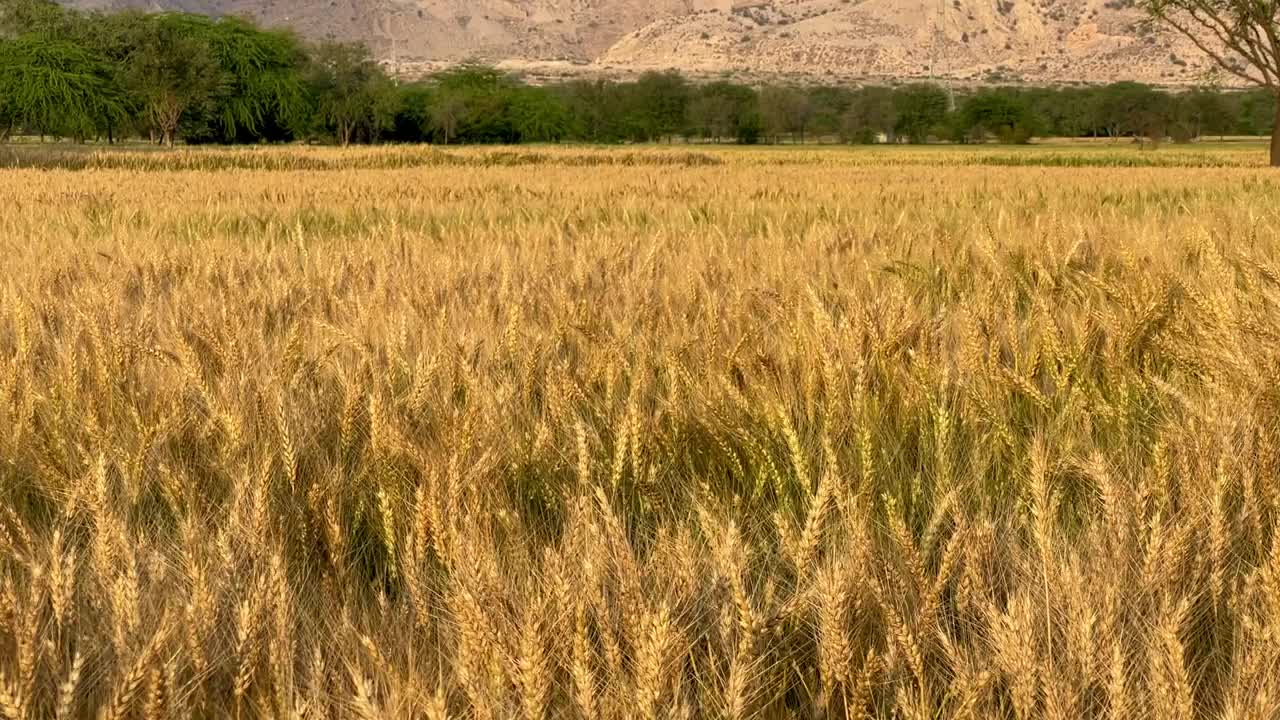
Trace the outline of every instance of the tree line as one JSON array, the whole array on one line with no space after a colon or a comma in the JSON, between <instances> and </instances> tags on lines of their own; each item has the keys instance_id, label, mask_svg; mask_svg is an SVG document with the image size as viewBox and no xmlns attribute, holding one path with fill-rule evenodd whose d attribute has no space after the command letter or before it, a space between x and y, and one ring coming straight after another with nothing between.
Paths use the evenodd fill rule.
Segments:
<instances>
[{"instance_id":1,"label":"tree line","mask_svg":"<svg viewBox=\"0 0 1280 720\"><path fill-rule=\"evenodd\" d=\"M1186 141L1206 136L1270 134L1276 119L1276 95L1264 90L1229 92L1206 87L1174 92L1128 82L1096 87L1040 88L1005 87L953 91L927 82L893 87L750 85L724 80L697 84L673 72L651 72L631 81L577 80L534 86L484 65L465 65L413 82L396 82L363 45L333 41L307 42L287 30L263 29L246 19L173 13L71 11L47 0L0 0L0 142L16 133L107 142L139 137L166 144L287 142L303 140L341 143L409 142L458 143L707 141L749 144L787 142L1026 142L1035 137L1099 137Z\"/></svg>"}]
</instances>

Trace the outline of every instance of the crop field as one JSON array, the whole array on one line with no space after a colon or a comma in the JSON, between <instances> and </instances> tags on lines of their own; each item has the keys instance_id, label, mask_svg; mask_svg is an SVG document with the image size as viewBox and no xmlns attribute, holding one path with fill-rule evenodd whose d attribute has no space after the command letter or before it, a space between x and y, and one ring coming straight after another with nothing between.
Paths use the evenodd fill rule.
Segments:
<instances>
[{"instance_id":1,"label":"crop field","mask_svg":"<svg viewBox=\"0 0 1280 720\"><path fill-rule=\"evenodd\" d=\"M611 148L75 151L50 146L0 151L0 718L580 718L1269 719L1280 710L1280 178L1257 146L865 149Z\"/></svg>"}]
</instances>

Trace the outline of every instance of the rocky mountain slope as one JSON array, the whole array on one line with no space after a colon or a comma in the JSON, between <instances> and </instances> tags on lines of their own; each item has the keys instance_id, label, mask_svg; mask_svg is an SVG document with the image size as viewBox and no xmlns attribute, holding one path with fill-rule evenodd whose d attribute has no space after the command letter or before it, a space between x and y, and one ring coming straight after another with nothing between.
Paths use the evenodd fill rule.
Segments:
<instances>
[{"instance_id":1,"label":"rocky mountain slope","mask_svg":"<svg viewBox=\"0 0 1280 720\"><path fill-rule=\"evenodd\" d=\"M73 0L82 7L139 7L223 14L249 14L266 23L289 25L312 37L361 38L404 73L469 59L500 63L512 69L547 76L600 73L622 75L644 70L675 68L698 76L782 76L813 80L898 79L942 77L971 82L1107 82L1126 78L1171 85L1203 82L1210 68L1191 44L1152 25L1131 0L319 0Z\"/></svg>"},{"instance_id":2,"label":"rocky mountain slope","mask_svg":"<svg viewBox=\"0 0 1280 720\"><path fill-rule=\"evenodd\" d=\"M1169 85L1201 81L1210 67L1190 43L1153 25L1141 10L1126 6L1123 0L774 0L741 5L729 13L703 13L660 19L618 40L599 60L599 64L638 68L665 67L675 57L684 69L709 72L731 69L750 74L815 74L820 76L902 78L938 76L977 82L1107 81L1130 78Z\"/></svg>"}]
</instances>

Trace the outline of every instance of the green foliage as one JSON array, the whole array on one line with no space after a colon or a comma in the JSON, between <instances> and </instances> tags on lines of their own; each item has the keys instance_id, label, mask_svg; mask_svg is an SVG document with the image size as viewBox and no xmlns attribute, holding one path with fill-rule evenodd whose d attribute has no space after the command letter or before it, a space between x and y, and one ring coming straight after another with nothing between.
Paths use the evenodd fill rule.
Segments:
<instances>
[{"instance_id":1,"label":"green foliage","mask_svg":"<svg viewBox=\"0 0 1280 720\"><path fill-rule=\"evenodd\" d=\"M853 92L846 88L827 86L819 86L808 90L808 100L811 115L808 125L809 131L816 135L827 136L838 136L842 135L843 119L852 104Z\"/></svg>"},{"instance_id":2,"label":"green foliage","mask_svg":"<svg viewBox=\"0 0 1280 720\"><path fill-rule=\"evenodd\" d=\"M1035 120L1027 101L1016 93L995 90L981 92L966 101L959 115L962 139L984 141L989 134L1006 143L1027 143L1036 131Z\"/></svg>"},{"instance_id":3,"label":"green foliage","mask_svg":"<svg viewBox=\"0 0 1280 720\"><path fill-rule=\"evenodd\" d=\"M1271 132L1276 118L1277 97L1269 91L1263 90L1255 90L1243 94L1240 99L1236 131L1245 134L1266 134Z\"/></svg>"},{"instance_id":4,"label":"green foliage","mask_svg":"<svg viewBox=\"0 0 1280 720\"><path fill-rule=\"evenodd\" d=\"M434 132L446 144L459 141L480 143L511 142L515 141L515 131L511 123L509 104L516 84L513 79L492 68L476 65L467 65L437 75L434 79L433 103L429 111Z\"/></svg>"},{"instance_id":5,"label":"green foliage","mask_svg":"<svg viewBox=\"0 0 1280 720\"><path fill-rule=\"evenodd\" d=\"M126 57L123 76L129 90L137 98L149 125L159 132L165 144L172 145L182 122L193 114L214 112L216 105L215 97L230 81L216 58L208 41L209 23L178 15L144 16L124 32L133 49Z\"/></svg>"},{"instance_id":6,"label":"green foliage","mask_svg":"<svg viewBox=\"0 0 1280 720\"><path fill-rule=\"evenodd\" d=\"M868 87L859 89L851 96L849 104L841 119L841 136L846 141L867 144L876 142L881 135L892 141L897 124L897 108L895 103L893 90L881 87Z\"/></svg>"},{"instance_id":7,"label":"green foliage","mask_svg":"<svg viewBox=\"0 0 1280 720\"><path fill-rule=\"evenodd\" d=\"M927 141L930 135L935 133L947 116L949 105L949 99L945 90L935 85L927 84L913 84L898 90L894 95L894 109L896 116L895 130L897 134L906 137L913 143L922 143Z\"/></svg>"},{"instance_id":8,"label":"green foliage","mask_svg":"<svg viewBox=\"0 0 1280 720\"><path fill-rule=\"evenodd\" d=\"M557 96L541 88L529 87L517 87L512 96L509 111L513 130L519 141L530 142L558 142L566 137L570 125L567 111Z\"/></svg>"},{"instance_id":9,"label":"green foliage","mask_svg":"<svg viewBox=\"0 0 1280 720\"><path fill-rule=\"evenodd\" d=\"M77 21L77 14L64 8L51 0L0 0L0 38L10 38L29 33L44 33L59 37L65 37L70 34Z\"/></svg>"},{"instance_id":10,"label":"green foliage","mask_svg":"<svg viewBox=\"0 0 1280 720\"><path fill-rule=\"evenodd\" d=\"M433 89L424 83L414 83L397 88L393 86L392 95L394 99L394 113L389 127L385 128L382 137L387 140L398 142L420 142L429 137L432 130L431 119L429 111L433 101Z\"/></svg>"},{"instance_id":11,"label":"green foliage","mask_svg":"<svg viewBox=\"0 0 1280 720\"><path fill-rule=\"evenodd\" d=\"M757 108L752 107L743 114L739 119L736 131L736 139L739 144L748 145L754 145L758 143L763 135L764 129L762 116Z\"/></svg>"},{"instance_id":12,"label":"green foliage","mask_svg":"<svg viewBox=\"0 0 1280 720\"><path fill-rule=\"evenodd\" d=\"M630 106L631 136L638 140L661 140L677 133L684 129L687 110L691 95L691 88L685 79L676 72L650 72L644 74L630 89Z\"/></svg>"},{"instance_id":13,"label":"green foliage","mask_svg":"<svg viewBox=\"0 0 1280 720\"><path fill-rule=\"evenodd\" d=\"M1171 133L1175 140L1186 141L1206 134L1223 135L1231 131L1233 112L1229 99L1219 92L1203 88L1199 88L1175 97L1173 107L1174 115Z\"/></svg>"},{"instance_id":14,"label":"green foliage","mask_svg":"<svg viewBox=\"0 0 1280 720\"><path fill-rule=\"evenodd\" d=\"M305 122L308 109L306 85L300 70L306 57L300 42L293 34L283 31L264 31L243 20L228 17L212 21L197 16L184 15L193 33L206 38L213 57L221 69L225 81L214 95L215 107L210 123L226 139L235 139L243 132L256 135L269 123L286 128L298 128Z\"/></svg>"},{"instance_id":15,"label":"green foliage","mask_svg":"<svg viewBox=\"0 0 1280 720\"><path fill-rule=\"evenodd\" d=\"M106 65L94 55L76 44L41 33L28 33L9 40L0 40L0 135L7 136L15 124L46 134L61 134L86 137L109 122L125 114L125 102L118 90L112 85Z\"/></svg>"},{"instance_id":16,"label":"green foliage","mask_svg":"<svg viewBox=\"0 0 1280 720\"><path fill-rule=\"evenodd\" d=\"M348 145L360 134L370 140L375 139L382 130L394 128L396 112L392 83L373 59L367 47L357 43L325 42L313 49L309 79L318 118L341 145Z\"/></svg>"},{"instance_id":17,"label":"green foliage","mask_svg":"<svg viewBox=\"0 0 1280 720\"><path fill-rule=\"evenodd\" d=\"M1095 126L1102 128L1109 137L1164 134L1167 129L1172 106L1168 95L1149 86L1132 82L1118 82L1100 89L1094 96L1093 109Z\"/></svg>"},{"instance_id":18,"label":"green foliage","mask_svg":"<svg viewBox=\"0 0 1280 720\"><path fill-rule=\"evenodd\" d=\"M799 88L780 86L770 86L763 89L760 94L760 107L766 133L776 139L785 133L803 142L805 133L813 116L813 105L808 94Z\"/></svg>"},{"instance_id":19,"label":"green foliage","mask_svg":"<svg viewBox=\"0 0 1280 720\"><path fill-rule=\"evenodd\" d=\"M762 134L762 121L757 93L751 87L720 81L708 84L697 90L688 107L688 123L690 132L705 139L719 140L729 138L741 144L755 144Z\"/></svg>"},{"instance_id":20,"label":"green foliage","mask_svg":"<svg viewBox=\"0 0 1280 720\"><path fill-rule=\"evenodd\" d=\"M1091 97L1095 90L1079 88L1034 88L1020 92L1034 118L1039 131L1046 135L1054 137L1077 137L1091 134L1093 130L1093 120L1090 110Z\"/></svg>"}]
</instances>

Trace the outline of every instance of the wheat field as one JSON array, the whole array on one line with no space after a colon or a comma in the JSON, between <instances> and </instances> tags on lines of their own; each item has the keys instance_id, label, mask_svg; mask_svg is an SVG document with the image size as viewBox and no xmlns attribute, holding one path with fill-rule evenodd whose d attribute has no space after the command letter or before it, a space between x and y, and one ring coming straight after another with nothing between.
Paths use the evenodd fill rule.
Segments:
<instances>
[{"instance_id":1,"label":"wheat field","mask_svg":"<svg viewBox=\"0 0 1280 720\"><path fill-rule=\"evenodd\" d=\"M1223 149L831 150L336 150L294 149L14 154L0 179L0 718L583 718L1059 718L1268 720L1280 711L1280 180L1256 151Z\"/></svg>"}]
</instances>

